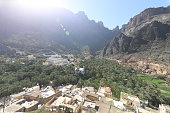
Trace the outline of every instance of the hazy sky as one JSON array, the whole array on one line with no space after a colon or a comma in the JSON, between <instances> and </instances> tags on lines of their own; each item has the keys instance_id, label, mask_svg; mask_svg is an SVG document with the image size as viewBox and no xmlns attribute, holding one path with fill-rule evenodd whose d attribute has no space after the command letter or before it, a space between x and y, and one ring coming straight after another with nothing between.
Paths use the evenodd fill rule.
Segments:
<instances>
[{"instance_id":1,"label":"hazy sky","mask_svg":"<svg viewBox=\"0 0 170 113\"><path fill-rule=\"evenodd\" d=\"M67 8L73 11L74 12L83 11L87 14L90 19L93 19L97 21L103 21L104 25L109 28L111 29L117 25L121 26L121 25L126 23L130 20L129 19L142 11L147 8L153 7L157 7L166 6L170 5L170 0L62 0L67 3Z\"/></svg>"},{"instance_id":2,"label":"hazy sky","mask_svg":"<svg viewBox=\"0 0 170 113\"><path fill-rule=\"evenodd\" d=\"M37 5L44 4L44 5L48 4L47 2L51 1L51 4L57 4L57 6L63 7L69 9L75 13L76 13L79 11L84 11L89 18L90 19L92 19L96 21L103 21L104 25L109 28L112 29L116 26L119 25L120 27L128 22L130 18L136 15L142 11L147 8L156 7L166 6L170 5L170 0L0 0L0 4L2 5L2 1L18 1L22 3L22 4ZM46 2L41 2L44 1Z\"/></svg>"}]
</instances>

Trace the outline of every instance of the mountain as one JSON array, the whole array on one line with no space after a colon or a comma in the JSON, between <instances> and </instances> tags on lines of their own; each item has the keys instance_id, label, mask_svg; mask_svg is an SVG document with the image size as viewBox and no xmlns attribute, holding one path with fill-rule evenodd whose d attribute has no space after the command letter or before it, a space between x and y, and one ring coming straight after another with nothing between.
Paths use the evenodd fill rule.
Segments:
<instances>
[{"instance_id":1,"label":"mountain","mask_svg":"<svg viewBox=\"0 0 170 113\"><path fill-rule=\"evenodd\" d=\"M7 46L5 45L1 42L0 43L0 55L7 55L11 57L17 52L15 50L11 49Z\"/></svg>"},{"instance_id":2,"label":"mountain","mask_svg":"<svg viewBox=\"0 0 170 113\"><path fill-rule=\"evenodd\" d=\"M132 18L131 18L129 22L121 28L121 33L109 43L105 46L101 53L101 56L113 58L112 59L122 60L120 61L125 63L125 62L135 68L143 70L145 73L152 74L170 74L170 21L170 6L168 7L150 8L145 10L139 14Z\"/></svg>"},{"instance_id":3,"label":"mountain","mask_svg":"<svg viewBox=\"0 0 170 113\"><path fill-rule=\"evenodd\" d=\"M19 6L10 5L6 5L0 6L0 28L1 26L0 33L0 41L5 43L5 45L9 46L14 49L32 52L36 52L42 49L50 49L56 52L68 52L74 50L80 51L83 46L89 46L93 51L97 51L103 48L106 43L113 39L112 37L117 35L119 31L110 30L107 28L105 28L102 22L96 22L93 20L89 20L85 13L81 11L75 14L67 9L61 8L51 8L41 9L37 8L33 10L33 9L23 7Z\"/></svg>"}]
</instances>

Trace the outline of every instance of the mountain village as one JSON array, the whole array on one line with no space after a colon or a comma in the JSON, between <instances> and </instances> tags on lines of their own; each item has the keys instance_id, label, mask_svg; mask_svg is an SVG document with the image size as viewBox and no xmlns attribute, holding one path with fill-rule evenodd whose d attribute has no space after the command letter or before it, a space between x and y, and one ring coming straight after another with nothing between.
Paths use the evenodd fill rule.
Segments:
<instances>
[{"instance_id":1,"label":"mountain village","mask_svg":"<svg viewBox=\"0 0 170 113\"><path fill-rule=\"evenodd\" d=\"M119 100L112 98L112 93L111 88L107 87L101 87L97 90L94 89L94 87L85 87L79 88L75 85L60 86L55 88L51 86L45 86L47 87L41 86L41 87L37 84L36 86L29 88L23 88L23 91L19 93L11 95L8 97L2 98L0 101L0 113L14 113L33 112L39 109L44 109L49 111L53 111L53 113L169 113L170 111L170 106L162 104L160 104L158 109L157 110L146 107L148 103L149 102L145 100L141 100L136 96L123 92L121 92Z\"/></svg>"}]
</instances>

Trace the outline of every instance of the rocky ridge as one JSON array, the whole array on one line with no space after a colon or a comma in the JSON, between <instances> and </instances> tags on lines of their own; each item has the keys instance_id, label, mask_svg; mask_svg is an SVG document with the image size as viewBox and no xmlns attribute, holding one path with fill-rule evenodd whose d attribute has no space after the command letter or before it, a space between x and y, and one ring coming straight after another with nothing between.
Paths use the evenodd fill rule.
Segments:
<instances>
[{"instance_id":1,"label":"rocky ridge","mask_svg":"<svg viewBox=\"0 0 170 113\"><path fill-rule=\"evenodd\" d=\"M117 31L115 32L105 27L102 22L97 22L93 20L89 20L86 14L81 11L77 13L74 13L66 9L62 8L44 8L42 12L41 8L33 11L28 8L24 8L11 5L0 5L0 28L1 26L0 33L0 42L5 42L5 45L22 51L38 53L36 52L42 49L49 49L53 51L61 53L63 52L67 52L69 53L73 51L80 52L81 48L87 45L94 51L97 51L103 48L105 44L111 40L113 36L117 35Z\"/></svg>"},{"instance_id":2,"label":"rocky ridge","mask_svg":"<svg viewBox=\"0 0 170 113\"><path fill-rule=\"evenodd\" d=\"M102 58L103 57L110 57L124 61L125 59L127 64L132 65L128 62L131 62L131 57L133 57L135 59L132 67L135 67L135 65L140 65L138 66L141 71L143 66L148 65L148 70L147 68L142 71L146 71L147 74L149 68L150 70L149 74L150 73L157 74L170 74L169 69L170 71L170 18L170 6L165 8L164 7L156 8L150 8L145 10L141 13L131 19L130 19L129 23L123 26L122 28L122 32L115 38L109 43L105 46L101 53ZM164 71L159 71L162 70Z\"/></svg>"}]
</instances>

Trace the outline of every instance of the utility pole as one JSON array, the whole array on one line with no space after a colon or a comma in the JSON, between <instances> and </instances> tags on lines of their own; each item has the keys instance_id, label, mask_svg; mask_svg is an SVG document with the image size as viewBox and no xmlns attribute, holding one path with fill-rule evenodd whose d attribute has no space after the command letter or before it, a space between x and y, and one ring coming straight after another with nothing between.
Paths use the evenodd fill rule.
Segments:
<instances>
[{"instance_id":1,"label":"utility pole","mask_svg":"<svg viewBox=\"0 0 170 113\"><path fill-rule=\"evenodd\" d=\"M110 104L109 113L110 113L111 107L111 106Z\"/></svg>"},{"instance_id":2,"label":"utility pole","mask_svg":"<svg viewBox=\"0 0 170 113\"><path fill-rule=\"evenodd\" d=\"M4 98L4 104L3 109L3 113L6 113L4 112L5 110L5 96Z\"/></svg>"}]
</instances>

